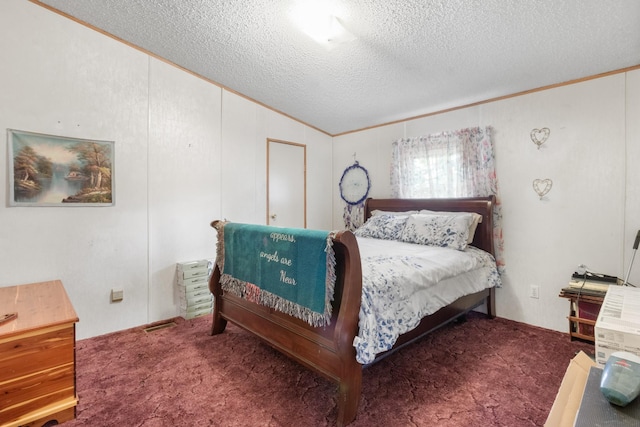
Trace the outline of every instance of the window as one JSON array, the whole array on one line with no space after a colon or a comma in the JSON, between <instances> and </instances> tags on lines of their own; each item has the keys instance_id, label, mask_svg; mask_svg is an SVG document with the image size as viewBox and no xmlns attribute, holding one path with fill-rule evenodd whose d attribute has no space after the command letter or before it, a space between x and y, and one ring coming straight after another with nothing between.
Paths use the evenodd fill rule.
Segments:
<instances>
[{"instance_id":1,"label":"window","mask_svg":"<svg viewBox=\"0 0 640 427\"><path fill-rule=\"evenodd\" d=\"M491 127L481 128L477 127L450 132L444 132L421 137L400 139L392 144L391 188L393 197L410 198L478 197L496 195L497 202L494 208L494 238L496 257L499 267L503 265L502 256L502 238L500 202L497 196L497 179L495 169L495 159L493 151L492 132Z\"/></svg>"},{"instance_id":2,"label":"window","mask_svg":"<svg viewBox=\"0 0 640 427\"><path fill-rule=\"evenodd\" d=\"M452 132L446 132L415 138L401 139L393 143L393 158L391 182L393 196L403 198L462 197L485 196L498 193L495 173L493 149L491 138L491 128L471 128Z\"/></svg>"}]
</instances>

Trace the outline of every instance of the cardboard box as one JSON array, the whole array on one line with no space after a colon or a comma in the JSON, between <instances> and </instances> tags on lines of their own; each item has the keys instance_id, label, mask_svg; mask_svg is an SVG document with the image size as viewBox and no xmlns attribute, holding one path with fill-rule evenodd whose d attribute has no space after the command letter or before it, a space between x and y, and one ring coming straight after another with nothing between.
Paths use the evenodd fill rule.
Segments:
<instances>
[{"instance_id":1,"label":"cardboard box","mask_svg":"<svg viewBox=\"0 0 640 427\"><path fill-rule=\"evenodd\" d=\"M205 284L203 285L208 286L208 282L210 274L197 276L186 279L179 273L177 282L178 284L186 287Z\"/></svg>"},{"instance_id":2,"label":"cardboard box","mask_svg":"<svg viewBox=\"0 0 640 427\"><path fill-rule=\"evenodd\" d=\"M640 289L626 286L611 286L606 294L595 325L595 343L596 361L602 368L611 354L617 351L627 351L640 356Z\"/></svg>"},{"instance_id":3,"label":"cardboard box","mask_svg":"<svg viewBox=\"0 0 640 427\"><path fill-rule=\"evenodd\" d=\"M181 293L192 293L198 291L205 290L209 291L209 284L208 279L209 279L208 275L203 277L197 277L194 279L199 279L199 281L195 281L184 284L178 282L178 288Z\"/></svg>"},{"instance_id":4,"label":"cardboard box","mask_svg":"<svg viewBox=\"0 0 640 427\"><path fill-rule=\"evenodd\" d=\"M178 278L187 279L198 277L207 277L209 274L209 269L205 267L205 268L198 269L194 269L186 270L182 272L178 272Z\"/></svg>"},{"instance_id":5,"label":"cardboard box","mask_svg":"<svg viewBox=\"0 0 640 427\"><path fill-rule=\"evenodd\" d=\"M210 265L210 261L206 259L201 260L177 263L177 268L179 272L182 272L192 270L198 270L203 268L207 269Z\"/></svg>"},{"instance_id":6,"label":"cardboard box","mask_svg":"<svg viewBox=\"0 0 640 427\"><path fill-rule=\"evenodd\" d=\"M185 319L191 319L202 316L210 314L214 311L212 307L208 307L197 311L189 312L183 312L181 316Z\"/></svg>"},{"instance_id":7,"label":"cardboard box","mask_svg":"<svg viewBox=\"0 0 640 427\"><path fill-rule=\"evenodd\" d=\"M202 294L188 295L184 296L180 295L180 307L189 307L201 304L206 303L212 304L213 299L213 295L207 291L207 292Z\"/></svg>"},{"instance_id":8,"label":"cardboard box","mask_svg":"<svg viewBox=\"0 0 640 427\"><path fill-rule=\"evenodd\" d=\"M598 365L587 354L581 351L572 359L568 367L564 376L555 400L545 423L545 427L558 427L573 426L582 398L591 367Z\"/></svg>"},{"instance_id":9,"label":"cardboard box","mask_svg":"<svg viewBox=\"0 0 640 427\"><path fill-rule=\"evenodd\" d=\"M176 264L177 276L179 280L191 279L192 278L209 275L211 271L213 266L213 262L206 259L194 261L188 262L181 262Z\"/></svg>"}]
</instances>

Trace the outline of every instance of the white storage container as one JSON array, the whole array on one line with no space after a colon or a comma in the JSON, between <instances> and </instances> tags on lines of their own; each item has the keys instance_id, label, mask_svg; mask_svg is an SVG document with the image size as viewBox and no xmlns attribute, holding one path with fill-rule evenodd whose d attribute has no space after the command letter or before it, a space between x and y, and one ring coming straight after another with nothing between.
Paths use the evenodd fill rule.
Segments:
<instances>
[{"instance_id":1,"label":"white storage container","mask_svg":"<svg viewBox=\"0 0 640 427\"><path fill-rule=\"evenodd\" d=\"M193 318L211 313L213 308L213 296L210 291L208 285L209 278L212 271L213 263L208 260L198 260L194 261L178 263L176 269L176 284L179 296L180 316L186 319Z\"/></svg>"},{"instance_id":2,"label":"white storage container","mask_svg":"<svg viewBox=\"0 0 640 427\"><path fill-rule=\"evenodd\" d=\"M617 351L627 351L640 356L640 289L626 286L610 286L603 301L595 326L595 341L596 361L602 368L611 354Z\"/></svg>"}]
</instances>

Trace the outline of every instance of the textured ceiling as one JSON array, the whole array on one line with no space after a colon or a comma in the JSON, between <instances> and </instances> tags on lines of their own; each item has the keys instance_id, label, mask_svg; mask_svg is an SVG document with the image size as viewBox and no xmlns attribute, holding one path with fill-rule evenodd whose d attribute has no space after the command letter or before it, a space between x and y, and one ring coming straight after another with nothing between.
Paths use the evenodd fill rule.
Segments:
<instances>
[{"instance_id":1,"label":"textured ceiling","mask_svg":"<svg viewBox=\"0 0 640 427\"><path fill-rule=\"evenodd\" d=\"M640 64L640 0L331 0L335 15L355 39L326 47L317 43L298 29L290 17L298 1L288 0L40 0L45 4L228 88L330 134L337 134L616 70Z\"/></svg>"}]
</instances>

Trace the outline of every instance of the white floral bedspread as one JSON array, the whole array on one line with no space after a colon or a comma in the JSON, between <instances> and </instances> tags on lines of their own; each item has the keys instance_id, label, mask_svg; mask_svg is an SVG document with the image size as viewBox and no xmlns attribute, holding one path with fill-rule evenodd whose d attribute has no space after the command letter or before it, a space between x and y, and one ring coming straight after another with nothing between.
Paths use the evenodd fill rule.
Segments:
<instances>
[{"instance_id":1,"label":"white floral bedspread","mask_svg":"<svg viewBox=\"0 0 640 427\"><path fill-rule=\"evenodd\" d=\"M476 292L489 287L500 286L500 279L494 259L490 254L470 246L465 251L386 240L358 237L362 266L363 287L361 307L359 317L359 334L354 340L358 362L362 364L371 363L377 354L392 348L398 336L416 327L419 323L421 318L434 312L464 295Z\"/></svg>"}]
</instances>

